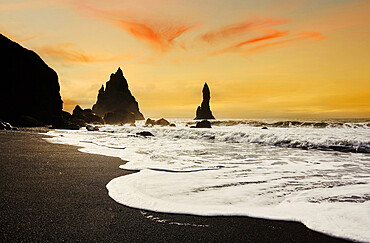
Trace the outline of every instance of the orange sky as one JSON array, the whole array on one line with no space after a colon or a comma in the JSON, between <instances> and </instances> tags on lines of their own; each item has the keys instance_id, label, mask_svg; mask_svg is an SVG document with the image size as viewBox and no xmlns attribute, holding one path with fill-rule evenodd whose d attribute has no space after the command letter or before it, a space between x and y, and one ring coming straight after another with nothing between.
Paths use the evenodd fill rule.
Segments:
<instances>
[{"instance_id":1,"label":"orange sky","mask_svg":"<svg viewBox=\"0 0 370 243\"><path fill-rule=\"evenodd\" d=\"M111 73L121 67L145 117L194 117L196 108L201 103L201 90L205 80L211 88L211 107L216 118L333 118L370 117L370 1L364 0L247 0L104 0L84 0L80 1L64 0L2 0L0 4L0 32L24 46L37 52L59 75L64 108L69 111L77 104L89 109L95 103L98 89L108 80Z\"/></svg>"}]
</instances>

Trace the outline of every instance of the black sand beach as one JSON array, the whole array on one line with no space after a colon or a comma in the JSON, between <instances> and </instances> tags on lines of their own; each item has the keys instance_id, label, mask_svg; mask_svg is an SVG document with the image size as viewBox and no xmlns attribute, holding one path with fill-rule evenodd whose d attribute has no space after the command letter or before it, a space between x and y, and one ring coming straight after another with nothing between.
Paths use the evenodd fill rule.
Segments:
<instances>
[{"instance_id":1,"label":"black sand beach","mask_svg":"<svg viewBox=\"0 0 370 243\"><path fill-rule=\"evenodd\" d=\"M310 230L300 223L275 221L245 217L203 217L184 215L177 215L147 212L126 207L115 202L108 195L105 185L113 178L130 173L119 169L118 166L123 163L121 159L83 153L78 151L76 147L71 146L51 144L42 139L44 136L34 132L20 131L0 131L0 153L1 187L2 196L0 200L1 209L0 224L1 229L0 242L42 242L49 241L54 242L69 241L98 242L193 242L198 241L207 242L343 242L342 240L333 238ZM156 217L167 222L159 222L146 217L142 213ZM207 227L196 227L191 224L203 225Z\"/></svg>"}]
</instances>

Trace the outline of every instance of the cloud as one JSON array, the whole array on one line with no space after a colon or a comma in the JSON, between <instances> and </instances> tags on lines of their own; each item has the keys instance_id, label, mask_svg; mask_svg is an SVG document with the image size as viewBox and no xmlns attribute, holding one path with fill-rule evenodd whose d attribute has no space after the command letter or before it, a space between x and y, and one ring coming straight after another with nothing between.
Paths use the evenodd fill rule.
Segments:
<instances>
[{"instance_id":1,"label":"cloud","mask_svg":"<svg viewBox=\"0 0 370 243\"><path fill-rule=\"evenodd\" d=\"M190 32L201 24L188 23L190 21L179 21L166 15L155 14L155 15L137 9L133 10L131 5L127 4L125 10L114 10L105 8L95 2L82 2L72 4L73 8L82 14L105 21L123 30L131 36L148 44L151 48L165 52L178 48L190 52L200 48L202 53L211 53L210 55L218 55L231 52L236 53L245 53L264 49L269 46L278 46L284 43L305 39L318 39L308 36L296 38L294 31L290 29L286 30L280 30L276 28L291 22L291 20L284 18L262 17L254 16L245 21L232 23L228 24L201 32ZM275 43L270 42L275 39L281 40ZM187 34L190 38L182 38ZM264 43L260 46L251 46Z\"/></svg>"},{"instance_id":2,"label":"cloud","mask_svg":"<svg viewBox=\"0 0 370 243\"><path fill-rule=\"evenodd\" d=\"M301 33L295 34L294 36L289 39L284 40L276 42L268 43L256 46L247 50L244 50L244 53L248 53L258 51L267 48L271 47L276 46L282 45L290 42L299 41L309 39L320 40L324 40L327 38L318 32L303 32Z\"/></svg>"},{"instance_id":3,"label":"cloud","mask_svg":"<svg viewBox=\"0 0 370 243\"><path fill-rule=\"evenodd\" d=\"M327 39L319 32L308 32L308 31L297 33L290 34L290 32L286 31L281 31L264 27L261 29L265 32L269 32L267 34L246 40L229 46L223 49L210 53L210 56L220 55L226 53L234 53L245 54L258 51L265 49L269 47L278 46L291 42L299 41L308 39L321 40ZM284 38L280 41L268 42L270 40L277 39ZM255 45L249 48L247 47L253 44L258 44L260 45Z\"/></svg>"},{"instance_id":4,"label":"cloud","mask_svg":"<svg viewBox=\"0 0 370 243\"><path fill-rule=\"evenodd\" d=\"M183 44L175 42L180 36L192 29L197 25L193 24L188 24L180 22L170 18L163 19L155 18L140 18L136 16L145 16L144 14L138 13L133 13L121 11L110 11L93 8L87 5L80 4L74 6L79 10L89 15L103 20L113 24L119 28L125 31L136 39L143 40L153 48L165 52L177 46L183 48Z\"/></svg>"},{"instance_id":5,"label":"cloud","mask_svg":"<svg viewBox=\"0 0 370 243\"><path fill-rule=\"evenodd\" d=\"M248 32L258 29L284 24L290 22L290 20L286 19L273 19L269 18L265 19L261 19L257 18L257 19L249 21L247 21L236 23L226 26L223 27L217 30L215 30L209 31L201 36L202 39L207 42L210 43L232 37L239 36Z\"/></svg>"},{"instance_id":6,"label":"cloud","mask_svg":"<svg viewBox=\"0 0 370 243\"><path fill-rule=\"evenodd\" d=\"M74 45L71 43L67 43L58 45L50 46L44 46L38 49L41 54L50 56L64 61L78 63L91 63L108 62L120 60L129 59L133 57L132 55L128 55L112 56L106 54L92 53L87 53L74 49Z\"/></svg>"},{"instance_id":7,"label":"cloud","mask_svg":"<svg viewBox=\"0 0 370 243\"><path fill-rule=\"evenodd\" d=\"M130 21L119 19L113 19L112 21L117 23L120 28L126 31L136 38L146 41L152 45L153 47L158 48L163 51L167 51L174 46L174 40L187 31L193 27L189 25L168 23L155 24L151 24L150 21L146 22Z\"/></svg>"},{"instance_id":8,"label":"cloud","mask_svg":"<svg viewBox=\"0 0 370 243\"><path fill-rule=\"evenodd\" d=\"M282 31L273 30L272 33L254 38L246 40L230 46L219 51L217 51L210 54L213 55L217 55L222 54L228 52L236 52L240 50L243 47L247 45L256 43L264 41L281 37L285 36L289 33L286 31L282 32Z\"/></svg>"}]
</instances>

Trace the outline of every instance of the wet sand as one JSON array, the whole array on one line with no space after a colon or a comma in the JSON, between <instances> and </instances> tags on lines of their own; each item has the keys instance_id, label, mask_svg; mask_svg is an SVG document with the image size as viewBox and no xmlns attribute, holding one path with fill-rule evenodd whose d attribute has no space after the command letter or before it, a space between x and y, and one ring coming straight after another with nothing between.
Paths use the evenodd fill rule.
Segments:
<instances>
[{"instance_id":1,"label":"wet sand","mask_svg":"<svg viewBox=\"0 0 370 243\"><path fill-rule=\"evenodd\" d=\"M201 217L197 216L156 213L130 208L117 203L109 197L105 186L113 178L130 173L117 167L124 162L118 158L82 153L72 146L51 144L41 138L46 137L31 131L0 131L0 168L1 174L0 225L1 229L0 242L43 242L48 241L57 242L66 241L103 242L210 242L344 242L342 240L330 237L310 230L302 224L293 222L276 221L243 217Z\"/></svg>"}]
</instances>

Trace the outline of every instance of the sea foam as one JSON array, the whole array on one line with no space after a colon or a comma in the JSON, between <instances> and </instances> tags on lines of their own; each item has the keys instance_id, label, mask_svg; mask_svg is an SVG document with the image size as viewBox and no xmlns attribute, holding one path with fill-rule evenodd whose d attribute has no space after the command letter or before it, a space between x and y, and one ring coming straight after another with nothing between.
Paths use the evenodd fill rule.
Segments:
<instances>
[{"instance_id":1,"label":"sea foam","mask_svg":"<svg viewBox=\"0 0 370 243\"><path fill-rule=\"evenodd\" d=\"M300 126L259 128L249 125L245 122L235 121L235 125L223 125L219 123L211 129L193 129L185 126L189 121L176 120L177 127L144 127L139 123L137 127L123 126L101 126L100 132L76 131L54 131L48 133L50 142L81 146L80 151L118 157L129 162L119 167L129 170L136 170L140 172L113 179L107 186L110 196L118 202L128 206L160 212L181 213L201 215L236 215L275 219L300 221L311 229L335 236L361 241L370 241L370 188L369 184L370 180L370 128L366 125L346 124L339 126L327 126L323 128ZM148 130L156 136L148 138L135 136L136 132Z\"/></svg>"}]
</instances>

